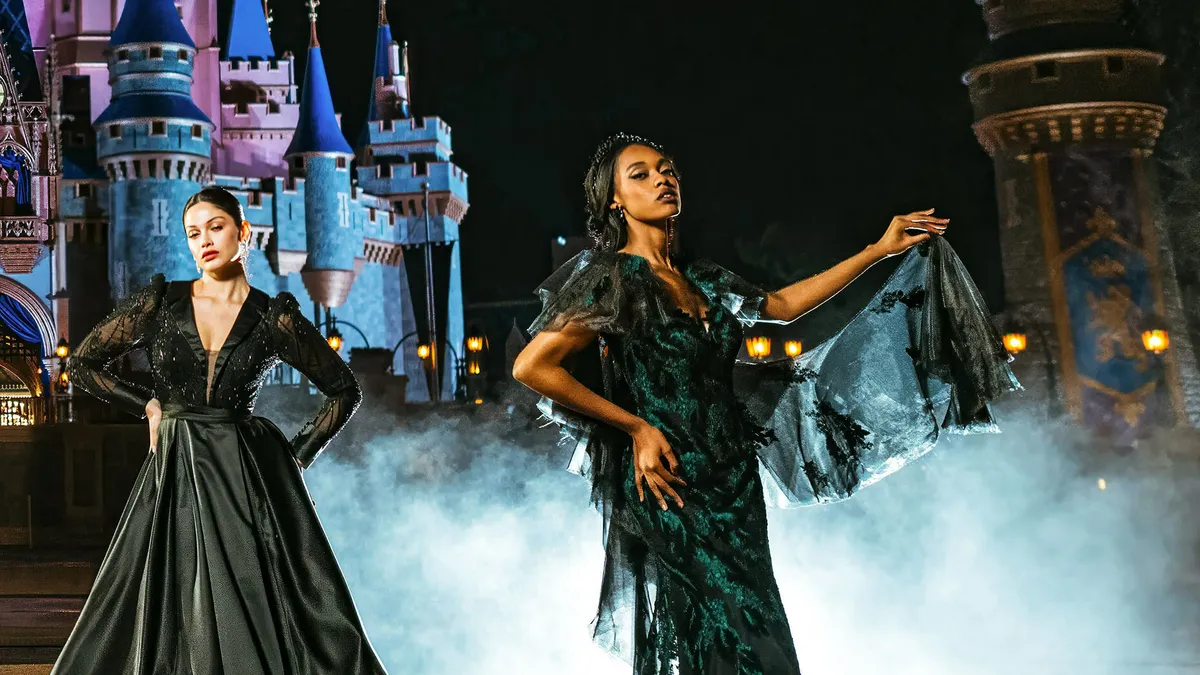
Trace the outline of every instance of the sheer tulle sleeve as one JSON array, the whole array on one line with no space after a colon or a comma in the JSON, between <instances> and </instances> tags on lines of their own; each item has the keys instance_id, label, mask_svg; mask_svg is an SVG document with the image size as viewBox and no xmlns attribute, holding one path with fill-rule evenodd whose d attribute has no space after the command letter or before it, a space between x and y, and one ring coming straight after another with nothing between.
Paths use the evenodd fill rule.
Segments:
<instances>
[{"instance_id":1,"label":"sheer tulle sleeve","mask_svg":"<svg viewBox=\"0 0 1200 675\"><path fill-rule=\"evenodd\" d=\"M114 310L84 338L66 364L69 380L89 394L134 414L144 417L146 405L153 396L152 392L137 384L121 378L111 370L116 359L147 344L154 324L154 316L161 302L166 284L164 276L157 273L148 285L119 302Z\"/></svg>"},{"instance_id":2,"label":"sheer tulle sleeve","mask_svg":"<svg viewBox=\"0 0 1200 675\"><path fill-rule=\"evenodd\" d=\"M763 363L739 362L735 367L737 394L751 415L766 431L759 455L775 506L798 506L842 500L931 450L943 430L961 433L997 433L988 402L1020 386L1009 367L1010 357L992 324L980 293L950 245L938 237L910 251L886 284L860 313L832 338L798 357Z\"/></svg>"},{"instance_id":3,"label":"sheer tulle sleeve","mask_svg":"<svg viewBox=\"0 0 1200 675\"><path fill-rule=\"evenodd\" d=\"M276 352L280 359L307 377L327 399L315 417L303 426L292 440L293 454L307 469L353 415L362 400L361 388L349 367L337 352L332 349L317 329L303 314L295 297L288 293L281 293L277 300L280 305L276 322Z\"/></svg>"},{"instance_id":4,"label":"sheer tulle sleeve","mask_svg":"<svg viewBox=\"0 0 1200 675\"><path fill-rule=\"evenodd\" d=\"M597 331L599 338L596 347L574 355L564 365L581 384L628 409L629 403L623 393L626 389L606 352L611 343L630 331L637 315L645 313L648 300L644 294L638 294L623 281L621 256L614 253L586 249L563 265L535 290L544 307L529 327L529 334L534 335L543 330L559 330L570 322ZM628 435L557 403L547 397L541 397L536 406L547 424L556 424L560 432L560 444L568 448L571 454L568 470L591 480L593 502L606 516L611 506L611 492L618 481L630 439Z\"/></svg>"},{"instance_id":5,"label":"sheer tulle sleeve","mask_svg":"<svg viewBox=\"0 0 1200 675\"><path fill-rule=\"evenodd\" d=\"M543 304L543 309L527 329L532 336L544 330L556 331L573 322L601 334L613 335L626 333L629 328L629 313L625 311L626 295L620 272L620 259L616 254L587 249L566 262L534 290Z\"/></svg>"},{"instance_id":6,"label":"sheer tulle sleeve","mask_svg":"<svg viewBox=\"0 0 1200 675\"><path fill-rule=\"evenodd\" d=\"M747 326L756 323L786 324L791 322L766 318L761 315L766 297L766 291L724 268L706 259L698 259L692 265L694 276L702 281L712 290L723 307L742 324Z\"/></svg>"}]
</instances>

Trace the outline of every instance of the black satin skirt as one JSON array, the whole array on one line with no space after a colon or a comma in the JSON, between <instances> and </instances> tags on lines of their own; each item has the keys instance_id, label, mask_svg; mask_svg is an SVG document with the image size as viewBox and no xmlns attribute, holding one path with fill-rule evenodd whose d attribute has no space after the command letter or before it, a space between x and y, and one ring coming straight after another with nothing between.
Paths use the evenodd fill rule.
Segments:
<instances>
[{"instance_id":1,"label":"black satin skirt","mask_svg":"<svg viewBox=\"0 0 1200 675\"><path fill-rule=\"evenodd\" d=\"M386 674L367 637L286 438L267 420L213 407L164 407L157 452L147 455L76 625L53 668L52 675L367 675Z\"/></svg>"}]
</instances>

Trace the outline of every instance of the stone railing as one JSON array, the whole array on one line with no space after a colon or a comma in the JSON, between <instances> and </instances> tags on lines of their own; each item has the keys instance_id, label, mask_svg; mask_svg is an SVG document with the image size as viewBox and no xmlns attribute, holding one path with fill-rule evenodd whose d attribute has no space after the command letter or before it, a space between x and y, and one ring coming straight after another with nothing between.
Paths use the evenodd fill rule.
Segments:
<instances>
[{"instance_id":1,"label":"stone railing","mask_svg":"<svg viewBox=\"0 0 1200 675\"><path fill-rule=\"evenodd\" d=\"M25 274L31 272L34 268L48 253L46 243L49 238L49 228L46 222L36 218L27 216L7 217L0 217L0 265L7 274Z\"/></svg>"}]
</instances>

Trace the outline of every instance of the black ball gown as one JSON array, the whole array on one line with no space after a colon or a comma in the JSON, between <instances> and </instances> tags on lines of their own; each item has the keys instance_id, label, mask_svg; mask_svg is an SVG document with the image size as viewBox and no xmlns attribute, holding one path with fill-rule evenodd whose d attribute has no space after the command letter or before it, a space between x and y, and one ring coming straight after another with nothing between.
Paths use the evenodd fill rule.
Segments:
<instances>
[{"instance_id":1,"label":"black ball gown","mask_svg":"<svg viewBox=\"0 0 1200 675\"><path fill-rule=\"evenodd\" d=\"M574 447L571 470L592 477L593 500L604 515L606 560L593 639L631 663L637 675L798 675L798 657L772 568L765 505L797 506L840 501L932 449L941 431L997 432L987 403L1019 385L978 291L949 244L939 236L911 251L866 308L833 338L797 357L738 362L744 326L759 321L765 291L707 260L680 261L681 271L707 308L707 323L682 311L644 258L618 252L584 251L562 267L537 289L545 306L529 331L558 330L572 321L600 334L599 350L578 354L569 367L579 380L661 430L676 454L686 486L677 487L686 506L662 511L651 495L641 504L635 492L630 436L542 398L538 406Z\"/></svg>"},{"instance_id":2,"label":"black ball gown","mask_svg":"<svg viewBox=\"0 0 1200 675\"><path fill-rule=\"evenodd\" d=\"M273 298L252 288L220 352L206 354L196 329L189 281L167 282L157 274L150 285L127 298L82 341L67 367L75 385L104 400L141 414L151 397L159 398L163 411L156 451L147 455L80 615L51 675L381 675L386 672L370 644L296 462L308 467L357 409L362 392L347 365L303 315L294 296L284 292ZM264 375L281 360L302 372L327 398L318 415L289 442L269 420L251 414ZM115 375L109 367L115 358L139 348L147 350L153 377L153 393Z\"/></svg>"}]
</instances>

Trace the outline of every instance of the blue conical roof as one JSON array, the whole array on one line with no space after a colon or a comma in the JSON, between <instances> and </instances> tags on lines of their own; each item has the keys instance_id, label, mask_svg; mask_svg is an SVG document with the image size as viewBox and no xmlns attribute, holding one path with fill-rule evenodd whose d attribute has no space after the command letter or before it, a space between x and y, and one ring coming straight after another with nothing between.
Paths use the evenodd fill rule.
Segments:
<instances>
[{"instance_id":1,"label":"blue conical roof","mask_svg":"<svg viewBox=\"0 0 1200 675\"><path fill-rule=\"evenodd\" d=\"M126 44L163 42L181 44L195 49L195 45L179 17L173 0L127 0L119 21L111 36L108 46L113 47Z\"/></svg>"},{"instance_id":2,"label":"blue conical roof","mask_svg":"<svg viewBox=\"0 0 1200 675\"><path fill-rule=\"evenodd\" d=\"M320 152L354 154L342 133L334 109L320 46L313 46L309 50L304 86L302 90L299 121L294 135L285 155Z\"/></svg>"},{"instance_id":3,"label":"blue conical roof","mask_svg":"<svg viewBox=\"0 0 1200 675\"><path fill-rule=\"evenodd\" d=\"M275 54L261 0L234 0L230 18L228 37L222 58L226 60L234 58L247 59L254 58L267 59L274 58Z\"/></svg>"},{"instance_id":4,"label":"blue conical roof","mask_svg":"<svg viewBox=\"0 0 1200 675\"><path fill-rule=\"evenodd\" d=\"M384 118L378 107L375 88L380 78L387 82L390 78L390 44L393 40L389 24L382 23L378 26L377 34L371 96L368 105L367 115L359 134L359 145L366 146L370 141L369 131L372 122L378 121Z\"/></svg>"}]
</instances>

